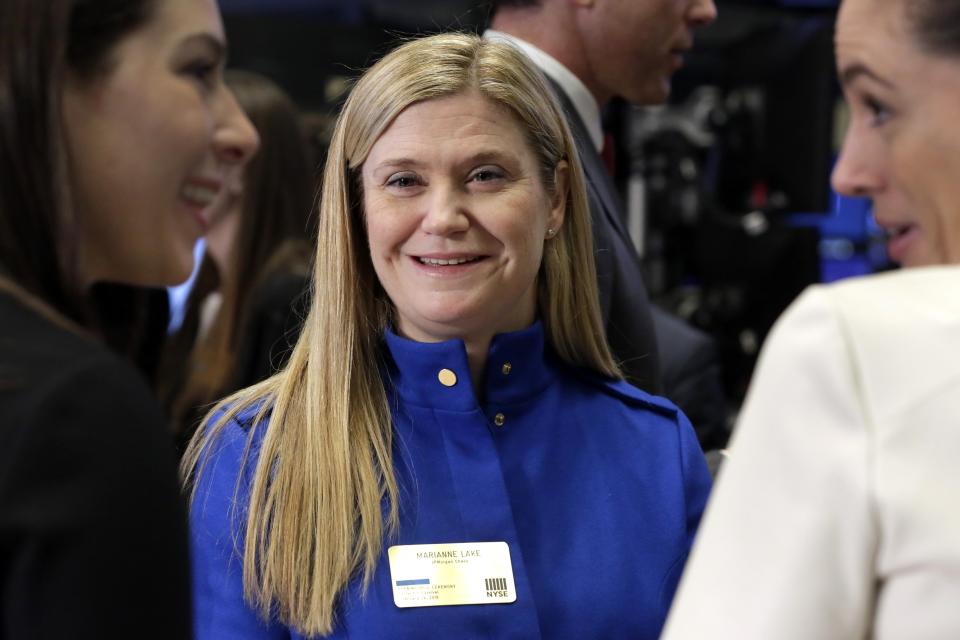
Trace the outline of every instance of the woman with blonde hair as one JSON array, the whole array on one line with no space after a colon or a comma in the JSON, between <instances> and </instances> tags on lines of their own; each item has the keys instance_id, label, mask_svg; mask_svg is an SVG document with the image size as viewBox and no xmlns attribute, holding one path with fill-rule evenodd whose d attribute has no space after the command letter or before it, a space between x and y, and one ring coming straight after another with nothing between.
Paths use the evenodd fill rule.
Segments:
<instances>
[{"instance_id":1,"label":"woman with blonde hair","mask_svg":"<svg viewBox=\"0 0 960 640\"><path fill-rule=\"evenodd\" d=\"M311 310L288 365L275 377L223 400L191 443L182 468L193 485L191 517L197 638L384 638L657 638L705 501L710 479L690 424L673 405L624 383L602 335L584 185L571 134L543 79L526 58L511 46L468 35L439 35L408 42L386 56L359 79L340 115L326 162Z\"/></svg>"}]
</instances>

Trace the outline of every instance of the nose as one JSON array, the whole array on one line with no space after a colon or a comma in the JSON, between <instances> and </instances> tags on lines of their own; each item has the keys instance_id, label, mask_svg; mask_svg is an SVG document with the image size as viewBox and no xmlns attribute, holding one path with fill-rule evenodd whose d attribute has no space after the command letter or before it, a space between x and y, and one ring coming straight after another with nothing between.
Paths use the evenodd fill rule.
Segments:
<instances>
[{"instance_id":1,"label":"nose","mask_svg":"<svg viewBox=\"0 0 960 640\"><path fill-rule=\"evenodd\" d=\"M438 185L434 191L433 197L426 200L426 208L421 223L421 229L430 235L448 236L466 231L470 225L470 220L464 199L468 197L454 186L450 185Z\"/></svg>"},{"instance_id":2,"label":"nose","mask_svg":"<svg viewBox=\"0 0 960 640\"><path fill-rule=\"evenodd\" d=\"M218 159L225 164L242 166L250 160L256 152L260 144L260 138L255 128L237 101L235 95L223 84L223 96L217 119L213 140L214 152Z\"/></svg>"},{"instance_id":3,"label":"nose","mask_svg":"<svg viewBox=\"0 0 960 640\"><path fill-rule=\"evenodd\" d=\"M833 189L840 194L853 197L871 197L883 187L884 181L882 169L879 163L882 162L882 150L874 148L867 136L863 134L855 122L851 124L845 135L840 155L832 171L831 182Z\"/></svg>"},{"instance_id":4,"label":"nose","mask_svg":"<svg viewBox=\"0 0 960 640\"><path fill-rule=\"evenodd\" d=\"M715 21L717 17L718 13L714 0L694 0L689 10L687 17L688 22L694 28L705 26Z\"/></svg>"}]
</instances>

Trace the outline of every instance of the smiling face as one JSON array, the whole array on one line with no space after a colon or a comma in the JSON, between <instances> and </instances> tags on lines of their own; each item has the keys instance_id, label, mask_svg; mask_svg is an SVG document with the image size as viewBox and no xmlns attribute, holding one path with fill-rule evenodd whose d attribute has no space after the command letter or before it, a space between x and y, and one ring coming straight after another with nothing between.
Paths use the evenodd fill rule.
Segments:
<instances>
[{"instance_id":1,"label":"smiling face","mask_svg":"<svg viewBox=\"0 0 960 640\"><path fill-rule=\"evenodd\" d=\"M904 8L906 0L843 0L836 30L836 48L839 73L852 118L832 180L835 190L846 195L872 198L876 222L890 234L888 249L891 260L908 267L960 261L960 180L960 131L957 127L957 107L960 103L960 59L921 51L909 26Z\"/></svg>"},{"instance_id":2,"label":"smiling face","mask_svg":"<svg viewBox=\"0 0 960 640\"><path fill-rule=\"evenodd\" d=\"M532 323L536 314L536 281L546 240L556 235L563 221L565 198L548 193L541 178L541 168L517 118L506 109L473 92L419 102L405 109L376 141L362 167L363 200L371 258L379 280L396 308L397 330L404 336L427 343L454 338L486 340L493 334L522 329ZM557 194L565 193L566 165L557 170Z\"/></svg>"},{"instance_id":3,"label":"smiling face","mask_svg":"<svg viewBox=\"0 0 960 640\"><path fill-rule=\"evenodd\" d=\"M73 202L76 209L80 239L81 273L86 281L109 280L146 285L172 284L185 280L192 268L194 243L208 227L210 211L226 196L226 186L255 151L259 140L253 128L221 80L225 49L222 23L214 0L160 0L150 22L122 39L111 55L113 63L106 73L93 79L69 78L63 93L63 114Z\"/></svg>"},{"instance_id":4,"label":"smiling face","mask_svg":"<svg viewBox=\"0 0 960 640\"><path fill-rule=\"evenodd\" d=\"M581 0L578 4L577 25L582 41L588 78L582 78L601 104L617 95L635 104L661 104L669 97L671 76L682 66L683 54L692 47L694 30L715 20L717 13L713 0Z\"/></svg>"}]
</instances>

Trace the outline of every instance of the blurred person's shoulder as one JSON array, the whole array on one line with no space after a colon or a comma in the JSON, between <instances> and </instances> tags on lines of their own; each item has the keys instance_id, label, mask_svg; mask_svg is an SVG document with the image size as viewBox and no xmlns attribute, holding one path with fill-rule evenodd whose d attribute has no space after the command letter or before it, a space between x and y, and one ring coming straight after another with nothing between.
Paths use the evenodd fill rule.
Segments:
<instances>
[{"instance_id":1,"label":"blurred person's shoulder","mask_svg":"<svg viewBox=\"0 0 960 640\"><path fill-rule=\"evenodd\" d=\"M944 296L943 294L960 285L960 266L950 265L942 265L895 270L861 277L851 278L827 285L817 286L831 292L834 297L854 300L883 299L892 294L898 296L898 300L918 302L926 300L929 304L945 309L960 309L960 299L956 296Z\"/></svg>"},{"instance_id":2,"label":"blurred person's shoulder","mask_svg":"<svg viewBox=\"0 0 960 640\"><path fill-rule=\"evenodd\" d=\"M819 310L835 317L852 342L876 341L887 342L895 337L904 338L908 337L921 339L920 329L939 329L960 333L960 296L954 294L960 287L960 266L935 266L899 270L845 280L829 284L812 286L800 296L785 315L790 317Z\"/></svg>"},{"instance_id":3,"label":"blurred person's shoulder","mask_svg":"<svg viewBox=\"0 0 960 640\"><path fill-rule=\"evenodd\" d=\"M9 444L3 457L14 454L17 445L46 440L62 446L81 450L87 455L101 458L115 454L135 457L172 454L170 439L165 429L163 416L149 388L137 370L81 329L36 305L7 293L0 293L0 415L4 416L4 428L0 429L0 439Z\"/></svg>"},{"instance_id":4,"label":"blurred person's shoulder","mask_svg":"<svg viewBox=\"0 0 960 640\"><path fill-rule=\"evenodd\" d=\"M0 531L5 536L3 580L11 586L9 601L29 611L63 611L65 598L71 602L64 622L52 617L22 615L9 620L12 629L32 629L28 634L13 632L15 637L36 637L38 619L54 636L101 637L104 628L129 629L158 612L155 602L166 602L166 608L142 637L184 637L188 619L188 553L184 510L176 470L176 455L159 408L139 372L79 328L34 302L0 292L0 516ZM36 587L39 574L46 576L39 591ZM124 585L142 585L133 592ZM110 627L98 625L109 618ZM45 552L37 557L38 544Z\"/></svg>"},{"instance_id":5,"label":"blurred person's shoulder","mask_svg":"<svg viewBox=\"0 0 960 640\"><path fill-rule=\"evenodd\" d=\"M960 362L950 356L960 350L960 266L937 266L900 270L811 287L794 302L777 323L768 341L777 345L774 349L781 360L784 354L812 360L821 359L843 364L864 404L878 421L885 422L889 417L909 415L920 402L935 403L954 395L952 389L960 387Z\"/></svg>"}]
</instances>

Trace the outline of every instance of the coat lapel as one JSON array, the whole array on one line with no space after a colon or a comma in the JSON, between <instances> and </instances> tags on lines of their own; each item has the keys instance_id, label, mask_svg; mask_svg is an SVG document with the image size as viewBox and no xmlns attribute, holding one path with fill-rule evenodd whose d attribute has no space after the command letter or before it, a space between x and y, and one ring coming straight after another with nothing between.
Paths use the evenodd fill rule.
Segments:
<instances>
[{"instance_id":1,"label":"coat lapel","mask_svg":"<svg viewBox=\"0 0 960 640\"><path fill-rule=\"evenodd\" d=\"M551 78L547 78L567 116L567 120L575 139L589 187L594 191L597 198L603 205L604 213L617 231L624 239L630 239L620 214L621 208L615 186L604 165L602 159L595 149L585 126L574 106L562 88Z\"/></svg>"}]
</instances>

